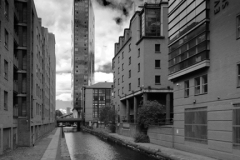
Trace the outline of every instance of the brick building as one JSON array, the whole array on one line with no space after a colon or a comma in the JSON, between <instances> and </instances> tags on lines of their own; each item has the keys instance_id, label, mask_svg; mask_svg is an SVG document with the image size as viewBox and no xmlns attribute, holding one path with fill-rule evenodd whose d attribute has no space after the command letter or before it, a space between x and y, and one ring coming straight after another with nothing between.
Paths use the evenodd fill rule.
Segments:
<instances>
[{"instance_id":1,"label":"brick building","mask_svg":"<svg viewBox=\"0 0 240 160\"><path fill-rule=\"evenodd\" d=\"M240 147L240 83L240 40L240 13L239 9L240 5L240 1L236 0L231 1L225 0L170 0L169 3L169 12L168 16L169 22L169 75L168 79L174 83L174 139L174 148L205 155L221 159L240 159L239 149Z\"/></svg>"},{"instance_id":2,"label":"brick building","mask_svg":"<svg viewBox=\"0 0 240 160\"><path fill-rule=\"evenodd\" d=\"M166 0L158 3L145 3L141 11L136 11L131 19L129 28L124 30L124 35L119 37L119 42L115 44L115 52L114 57L112 60L114 76L114 83L113 87L114 95L113 101L116 111L118 111L119 133L128 136L132 136L135 134L132 130L136 127L138 106L144 101L149 100L156 100L166 106L167 113L166 123L171 124L172 115L171 113L173 108L172 99L173 99L172 92L172 84L168 79L168 39L167 41L168 33L168 22L167 18L168 10L168 6Z\"/></svg>"},{"instance_id":3,"label":"brick building","mask_svg":"<svg viewBox=\"0 0 240 160\"><path fill-rule=\"evenodd\" d=\"M4 153L7 150L16 148L16 146L32 146L38 138L39 138L45 133L49 131L54 127L55 115L55 38L53 34L49 33L47 29L41 26L41 19L38 18L33 0L24 1L12 0L0 0L0 75L0 154Z\"/></svg>"}]
</instances>

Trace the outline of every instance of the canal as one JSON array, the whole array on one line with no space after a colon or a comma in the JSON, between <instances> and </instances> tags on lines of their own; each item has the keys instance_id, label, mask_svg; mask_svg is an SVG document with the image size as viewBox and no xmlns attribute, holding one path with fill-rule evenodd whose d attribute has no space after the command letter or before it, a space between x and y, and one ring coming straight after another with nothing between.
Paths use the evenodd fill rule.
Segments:
<instances>
[{"instance_id":1,"label":"canal","mask_svg":"<svg viewBox=\"0 0 240 160\"><path fill-rule=\"evenodd\" d=\"M86 132L65 132L65 136L70 155L72 160L155 160L155 159L137 151L135 151L115 143L107 141L105 141L99 138Z\"/></svg>"}]
</instances>

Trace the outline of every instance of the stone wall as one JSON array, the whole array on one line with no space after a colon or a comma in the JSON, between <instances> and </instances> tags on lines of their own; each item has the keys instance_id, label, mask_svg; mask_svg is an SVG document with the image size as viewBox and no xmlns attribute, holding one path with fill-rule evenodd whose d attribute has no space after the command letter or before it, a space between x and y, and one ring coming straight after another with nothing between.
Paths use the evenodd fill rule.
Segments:
<instances>
[{"instance_id":1,"label":"stone wall","mask_svg":"<svg viewBox=\"0 0 240 160\"><path fill-rule=\"evenodd\" d=\"M170 147L168 148L173 148L173 126L171 125L166 125L162 126L150 126L148 129L147 133L149 137L150 141L150 143L156 144L161 146Z\"/></svg>"}]
</instances>

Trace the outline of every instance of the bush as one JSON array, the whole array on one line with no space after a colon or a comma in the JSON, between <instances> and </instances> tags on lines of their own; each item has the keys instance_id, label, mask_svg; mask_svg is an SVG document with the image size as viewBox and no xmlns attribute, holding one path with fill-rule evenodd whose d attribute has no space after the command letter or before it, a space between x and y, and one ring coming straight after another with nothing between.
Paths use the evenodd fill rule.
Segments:
<instances>
[{"instance_id":1,"label":"bush","mask_svg":"<svg viewBox=\"0 0 240 160\"><path fill-rule=\"evenodd\" d=\"M139 143L149 143L150 141L148 135L147 135L143 133L139 133L135 134L134 138L134 142Z\"/></svg>"},{"instance_id":2,"label":"bush","mask_svg":"<svg viewBox=\"0 0 240 160\"><path fill-rule=\"evenodd\" d=\"M150 126L148 125L153 125L160 124L161 121L165 120L165 107L166 106L162 105L156 101L147 101L146 103L142 104L138 111L138 123L142 129L146 129Z\"/></svg>"},{"instance_id":3,"label":"bush","mask_svg":"<svg viewBox=\"0 0 240 160\"><path fill-rule=\"evenodd\" d=\"M110 124L109 127L109 131L110 129L111 133L115 133L116 128L114 124Z\"/></svg>"}]
</instances>

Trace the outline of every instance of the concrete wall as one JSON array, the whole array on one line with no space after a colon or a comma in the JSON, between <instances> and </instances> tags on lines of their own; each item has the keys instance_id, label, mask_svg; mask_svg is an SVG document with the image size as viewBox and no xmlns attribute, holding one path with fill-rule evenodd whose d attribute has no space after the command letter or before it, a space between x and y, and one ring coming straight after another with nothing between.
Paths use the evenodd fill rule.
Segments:
<instances>
[{"instance_id":1,"label":"concrete wall","mask_svg":"<svg viewBox=\"0 0 240 160\"><path fill-rule=\"evenodd\" d=\"M169 125L165 125L167 126L151 126L148 128L147 135L149 136L150 142L151 143L166 147L173 148L173 126Z\"/></svg>"}]
</instances>

